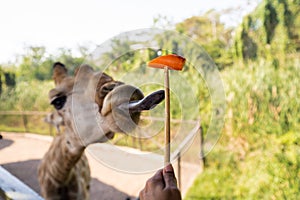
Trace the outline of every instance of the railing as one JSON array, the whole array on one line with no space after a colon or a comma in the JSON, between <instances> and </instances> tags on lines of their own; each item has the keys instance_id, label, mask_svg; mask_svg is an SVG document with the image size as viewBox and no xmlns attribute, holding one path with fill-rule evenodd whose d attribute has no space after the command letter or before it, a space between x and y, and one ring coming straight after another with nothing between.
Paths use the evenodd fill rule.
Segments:
<instances>
[{"instance_id":1,"label":"railing","mask_svg":"<svg viewBox=\"0 0 300 200\"><path fill-rule=\"evenodd\" d=\"M14 124L10 126L6 126L6 128L10 127L11 130L6 130L4 131L23 132L33 132L43 134L50 134L51 136L55 135L53 129L54 131L54 127L52 125L45 123L42 121L40 121L40 124L36 119L32 120L29 120L29 118L34 116L38 118L39 120L43 120L45 116L49 114L49 112L37 111L0 111L0 118L1 120L1 116L15 116L17 117L13 121ZM42 132L36 131L38 125L43 125L40 129L44 130ZM0 126L2 122L0 119ZM48 130L45 130L45 126L46 128ZM16 124L18 125L13 125Z\"/></svg>"},{"instance_id":2,"label":"railing","mask_svg":"<svg viewBox=\"0 0 300 200\"><path fill-rule=\"evenodd\" d=\"M181 160L182 152L185 148L187 145L197 133L198 131L200 138L200 146L199 150L200 154L200 168L203 169L205 164L205 160L203 156L203 148L202 150L203 144L203 133L201 124L200 120L196 121L197 120L185 120L184 123L193 124L195 124L195 128L192 130L182 142L180 146L177 149L177 151L172 153L172 160L176 160L177 158L177 170L178 184L180 188L181 186ZM28 124L28 116L37 116L44 117L49 114L49 112L31 111L0 111L0 116L6 116L13 115L20 116L22 119L25 132L32 132L29 127ZM164 118L146 117L141 118L143 119L157 121L164 121ZM48 133L53 136L53 127L50 123L48 126ZM176 120L172 120L172 123L181 123L182 121L183 120L178 120L174 119ZM119 139L114 141L113 143L116 143L123 138L128 136L123 135ZM136 138L132 137L133 143L135 142ZM142 150L142 145L139 146L140 150ZM141 143L140 140L139 143Z\"/></svg>"},{"instance_id":3,"label":"railing","mask_svg":"<svg viewBox=\"0 0 300 200\"><path fill-rule=\"evenodd\" d=\"M0 165L0 199L13 199L32 200L43 200L43 198L41 197L35 192L21 181L6 170L2 167Z\"/></svg>"}]
</instances>

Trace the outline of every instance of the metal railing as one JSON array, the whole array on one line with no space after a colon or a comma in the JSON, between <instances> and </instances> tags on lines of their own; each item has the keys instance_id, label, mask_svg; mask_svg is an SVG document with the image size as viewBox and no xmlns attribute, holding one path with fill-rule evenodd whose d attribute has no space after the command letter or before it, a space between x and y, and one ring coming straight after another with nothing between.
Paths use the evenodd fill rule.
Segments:
<instances>
[{"instance_id":1,"label":"metal railing","mask_svg":"<svg viewBox=\"0 0 300 200\"><path fill-rule=\"evenodd\" d=\"M187 145L197 133L198 132L199 132L200 138L200 146L199 150L200 154L200 165L199 167L203 170L205 164L205 160L203 156L203 133L202 129L201 122L200 120L196 121L197 120L185 120L184 119L184 123L193 124L195 124L195 128L189 133L181 143L181 144L177 149L177 151L172 153L172 160L177 160L177 171L178 183L179 189L181 186L181 182L182 184L181 177L182 176L181 169L181 164L182 160L181 159L182 153L188 145ZM33 111L0 111L0 116L20 116L22 119L25 132L31 132L29 127L28 124L28 117L31 116L37 116L44 117L49 114L49 112ZM156 121L164 121L164 118L152 117L144 117L141 119ZM53 136L55 135L53 129L54 129L53 125L49 124L49 126L48 124L49 130L48 130L50 135ZM113 142L115 144L120 140L125 137L129 137L127 136L123 135ZM182 120L175 120L173 118L172 123L179 123L183 122ZM133 144L137 138L139 141L139 138L132 137L133 142ZM142 145L140 145L139 149L142 150ZM140 141L137 142L141 143Z\"/></svg>"},{"instance_id":2,"label":"metal railing","mask_svg":"<svg viewBox=\"0 0 300 200\"><path fill-rule=\"evenodd\" d=\"M32 200L43 200L43 198L17 178L11 174L6 170L2 167L0 165L0 199L13 199Z\"/></svg>"}]
</instances>

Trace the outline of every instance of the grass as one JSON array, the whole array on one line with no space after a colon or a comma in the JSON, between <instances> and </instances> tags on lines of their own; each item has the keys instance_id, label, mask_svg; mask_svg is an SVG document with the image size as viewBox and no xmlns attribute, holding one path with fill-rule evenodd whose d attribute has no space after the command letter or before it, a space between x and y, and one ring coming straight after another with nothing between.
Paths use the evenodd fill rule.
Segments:
<instances>
[{"instance_id":1,"label":"grass","mask_svg":"<svg viewBox=\"0 0 300 200\"><path fill-rule=\"evenodd\" d=\"M263 61L260 63L253 63L246 66L235 66L222 72L227 95L232 97L227 106L227 118L222 138L212 151L206 158L206 166L203 173L198 176L194 183L185 196L184 200L210 199L300 199L300 138L299 134L300 128L299 124L300 120L299 116L300 104L300 93L298 81L300 81L299 70L299 62L294 62L286 63L286 65L275 68L269 63ZM228 113L232 113L230 117Z\"/></svg>"},{"instance_id":2,"label":"grass","mask_svg":"<svg viewBox=\"0 0 300 200\"><path fill-rule=\"evenodd\" d=\"M206 158L207 164L203 173L198 176L184 198L185 200L208 199L238 199L242 200L247 199L300 199L300 160L299 156L300 152L300 137L297 131L290 131L281 135L276 135L264 134L256 137L250 133L243 136L244 140L238 139L242 136L234 136L224 135L219 142ZM252 138L258 138L255 140Z\"/></svg>"}]
</instances>

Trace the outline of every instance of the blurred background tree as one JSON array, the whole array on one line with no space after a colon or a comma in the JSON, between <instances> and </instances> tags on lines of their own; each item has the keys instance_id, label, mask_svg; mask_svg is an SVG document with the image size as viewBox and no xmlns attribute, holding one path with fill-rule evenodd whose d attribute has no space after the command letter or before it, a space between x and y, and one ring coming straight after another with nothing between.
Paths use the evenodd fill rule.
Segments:
<instances>
[{"instance_id":1,"label":"blurred background tree","mask_svg":"<svg viewBox=\"0 0 300 200\"><path fill-rule=\"evenodd\" d=\"M249 60L253 60L266 59L272 62L276 65L284 63L286 59L298 52L300 48L299 31L299 0L282 0L278 1L264 0L259 5L254 11L244 18L242 23L235 32L234 49L236 59Z\"/></svg>"},{"instance_id":2,"label":"blurred background tree","mask_svg":"<svg viewBox=\"0 0 300 200\"><path fill-rule=\"evenodd\" d=\"M185 34L191 38L196 42L202 45L203 47L213 59L216 63L220 70L227 66L230 66L232 63L231 55L228 54L228 50L232 43L232 36L233 28L226 28L224 23L220 22L221 13L212 10L207 12L201 16L194 16L188 19L187 19L180 23L176 24L176 30L180 33Z\"/></svg>"}]
</instances>

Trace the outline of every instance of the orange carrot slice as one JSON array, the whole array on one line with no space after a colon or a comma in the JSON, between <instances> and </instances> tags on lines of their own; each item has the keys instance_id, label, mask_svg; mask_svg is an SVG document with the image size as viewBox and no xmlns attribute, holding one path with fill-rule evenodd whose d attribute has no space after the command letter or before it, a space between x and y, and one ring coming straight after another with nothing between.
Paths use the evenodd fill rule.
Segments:
<instances>
[{"instance_id":1,"label":"orange carrot slice","mask_svg":"<svg viewBox=\"0 0 300 200\"><path fill-rule=\"evenodd\" d=\"M149 67L158 68L163 68L168 67L168 69L177 70L182 70L183 66L184 66L185 62L186 59L180 56L173 54L168 54L170 55L166 55L158 57L154 59L147 63Z\"/></svg>"}]
</instances>

